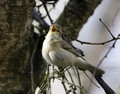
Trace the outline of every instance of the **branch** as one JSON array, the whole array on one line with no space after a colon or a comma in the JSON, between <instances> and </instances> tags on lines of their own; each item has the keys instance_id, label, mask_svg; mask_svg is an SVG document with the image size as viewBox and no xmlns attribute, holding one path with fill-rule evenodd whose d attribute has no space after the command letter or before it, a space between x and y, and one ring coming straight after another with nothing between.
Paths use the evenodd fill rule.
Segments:
<instances>
[{"instance_id":1,"label":"branch","mask_svg":"<svg viewBox=\"0 0 120 94\"><path fill-rule=\"evenodd\" d=\"M69 85L73 85L79 88L81 88L81 87L77 85L67 81L68 80L63 79L65 80L58 78L60 77L54 76L55 77L51 76L49 77L51 78L55 78L59 80L68 84Z\"/></svg>"},{"instance_id":2,"label":"branch","mask_svg":"<svg viewBox=\"0 0 120 94\"><path fill-rule=\"evenodd\" d=\"M49 26L47 22L45 21L44 20L36 10L34 7L33 11L33 15L36 20L46 29L49 29Z\"/></svg>"},{"instance_id":3,"label":"branch","mask_svg":"<svg viewBox=\"0 0 120 94\"><path fill-rule=\"evenodd\" d=\"M82 88L82 85L79 72L77 67L76 70L78 78L79 84ZM80 94L84 94L81 92L83 92L81 87L80 92Z\"/></svg>"},{"instance_id":4,"label":"branch","mask_svg":"<svg viewBox=\"0 0 120 94\"><path fill-rule=\"evenodd\" d=\"M76 86L71 85L70 87L73 93L74 94L75 93L77 88L76 87ZM73 77L69 71L68 69L67 71L68 73L72 83L75 84L73 78ZM82 89L82 88L81 87L81 89Z\"/></svg>"},{"instance_id":5,"label":"branch","mask_svg":"<svg viewBox=\"0 0 120 94\"><path fill-rule=\"evenodd\" d=\"M107 94L115 94L115 93L104 81L101 77L96 77L98 76L95 77L98 82L104 90L106 93ZM108 55L112 49L113 48L114 48L117 41L116 39L108 51L105 55L101 60L97 66L98 68L103 61ZM117 36L117 37L118 38L120 35Z\"/></svg>"},{"instance_id":6,"label":"branch","mask_svg":"<svg viewBox=\"0 0 120 94\"><path fill-rule=\"evenodd\" d=\"M52 25L53 23L53 21L50 15L45 2L43 1L45 0L41 0L45 9L49 19L51 23Z\"/></svg>"},{"instance_id":7,"label":"branch","mask_svg":"<svg viewBox=\"0 0 120 94\"><path fill-rule=\"evenodd\" d=\"M104 45L104 44L112 42L112 41L120 39L120 38L113 38L115 39L110 39L110 40L98 43L87 42L75 39L75 41L82 43L80 44L84 44L95 45Z\"/></svg>"},{"instance_id":8,"label":"branch","mask_svg":"<svg viewBox=\"0 0 120 94\"><path fill-rule=\"evenodd\" d=\"M99 83L106 93L107 94L115 94L115 93L104 81L101 77L95 76L95 78L97 81Z\"/></svg>"},{"instance_id":9,"label":"branch","mask_svg":"<svg viewBox=\"0 0 120 94\"><path fill-rule=\"evenodd\" d=\"M105 24L106 23L103 23L102 19L101 21L101 17L99 20L105 27L108 31L114 40L116 38L114 36Z\"/></svg>"},{"instance_id":10,"label":"branch","mask_svg":"<svg viewBox=\"0 0 120 94\"><path fill-rule=\"evenodd\" d=\"M105 27L112 37L112 39L110 39L110 40L99 43L95 43L87 42L75 39L75 41L80 42L82 44L97 45L103 45L107 43L112 42L112 41L120 39L119 36L119 34L117 38L113 35L106 25L102 22L101 17L99 20Z\"/></svg>"},{"instance_id":11,"label":"branch","mask_svg":"<svg viewBox=\"0 0 120 94\"><path fill-rule=\"evenodd\" d=\"M100 87L96 85L94 81L93 83L93 80L89 77L85 71L83 71L84 73L88 78L95 86L99 88ZM94 77L94 74L93 75Z\"/></svg>"},{"instance_id":12,"label":"branch","mask_svg":"<svg viewBox=\"0 0 120 94\"><path fill-rule=\"evenodd\" d=\"M34 47L30 60L31 68L31 88L33 93L34 91L34 83L33 70L33 63L34 55L36 51L38 43L40 38L39 37L41 36L38 36L37 40Z\"/></svg>"},{"instance_id":13,"label":"branch","mask_svg":"<svg viewBox=\"0 0 120 94\"><path fill-rule=\"evenodd\" d=\"M48 81L49 75L49 64L47 67L47 73L44 79L42 84L41 85L39 90L37 94L41 94L41 93L44 89L49 83Z\"/></svg>"},{"instance_id":14,"label":"branch","mask_svg":"<svg viewBox=\"0 0 120 94\"><path fill-rule=\"evenodd\" d=\"M100 61L97 66L98 68L100 66L103 61L108 55L112 49L113 48L114 48L117 41L116 39L108 51L105 55ZM118 36L117 39L119 36L118 34Z\"/></svg>"}]
</instances>

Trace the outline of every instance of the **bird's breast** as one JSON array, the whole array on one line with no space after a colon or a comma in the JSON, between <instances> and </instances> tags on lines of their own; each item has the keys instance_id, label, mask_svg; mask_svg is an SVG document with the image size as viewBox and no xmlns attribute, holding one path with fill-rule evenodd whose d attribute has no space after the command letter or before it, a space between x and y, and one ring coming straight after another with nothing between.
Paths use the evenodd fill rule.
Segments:
<instances>
[{"instance_id":1,"label":"bird's breast","mask_svg":"<svg viewBox=\"0 0 120 94\"><path fill-rule=\"evenodd\" d=\"M63 49L59 47L55 49L54 49L49 52L49 56L54 65L64 67L68 66L72 66L75 58L75 56L71 53L67 51L66 51Z\"/></svg>"},{"instance_id":2,"label":"bird's breast","mask_svg":"<svg viewBox=\"0 0 120 94\"><path fill-rule=\"evenodd\" d=\"M45 40L44 40L42 48L42 55L45 61L49 64L53 63L52 62L49 56L49 53L51 49L50 44Z\"/></svg>"},{"instance_id":3,"label":"bird's breast","mask_svg":"<svg viewBox=\"0 0 120 94\"><path fill-rule=\"evenodd\" d=\"M42 53L43 57L46 61L47 63L52 64L58 66L64 67L68 66L72 66L75 61L76 56L70 52L66 50L65 50L61 47L60 47L59 43L56 42L54 43L51 42L51 43L47 41L44 41L42 49Z\"/></svg>"}]
</instances>

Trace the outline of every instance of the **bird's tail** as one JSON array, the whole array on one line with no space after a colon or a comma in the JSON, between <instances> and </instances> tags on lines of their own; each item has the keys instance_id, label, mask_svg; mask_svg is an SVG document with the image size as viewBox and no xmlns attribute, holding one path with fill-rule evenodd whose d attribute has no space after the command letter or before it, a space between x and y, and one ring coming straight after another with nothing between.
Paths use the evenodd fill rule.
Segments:
<instances>
[{"instance_id":1,"label":"bird's tail","mask_svg":"<svg viewBox=\"0 0 120 94\"><path fill-rule=\"evenodd\" d=\"M90 64L87 64L86 69L90 72L95 76L100 76L101 77L103 73L104 75L105 71Z\"/></svg>"},{"instance_id":2,"label":"bird's tail","mask_svg":"<svg viewBox=\"0 0 120 94\"><path fill-rule=\"evenodd\" d=\"M103 73L104 74L105 73L104 70L101 69L92 65L88 63L83 59L82 58L78 58L77 61L78 62L74 62L74 66L76 66L80 68L80 69L87 70L95 76L97 76L101 77Z\"/></svg>"}]
</instances>

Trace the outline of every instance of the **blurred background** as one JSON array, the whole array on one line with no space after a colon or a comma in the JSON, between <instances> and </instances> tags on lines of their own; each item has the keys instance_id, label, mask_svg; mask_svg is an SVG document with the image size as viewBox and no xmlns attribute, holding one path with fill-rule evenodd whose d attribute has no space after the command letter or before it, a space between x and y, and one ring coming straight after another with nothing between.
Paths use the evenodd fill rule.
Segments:
<instances>
[{"instance_id":1,"label":"blurred background","mask_svg":"<svg viewBox=\"0 0 120 94\"><path fill-rule=\"evenodd\" d=\"M112 39L112 37L108 31L105 27L99 20L100 18L111 32L115 38L118 36L120 32L119 25L120 27L120 0L0 0L0 94L32 94L37 93L43 81L46 74L47 66L43 59L42 60L41 51L42 43L46 35L51 24L56 23L62 26L65 34L65 40L69 42L78 49L82 50L84 54L84 58L90 63L96 67L101 61L100 67L106 72L103 76L103 80L118 94L120 85L120 55L120 43L119 38L115 43L115 40L111 42L107 43L103 45L98 45L82 44L76 41L77 40L93 43L101 43ZM51 85L50 92L48 92L46 87L41 94L100 94L106 94L104 91L96 81L95 79L92 79L92 75L88 74L91 78L100 88L96 87L86 76L82 71L80 71L81 83L83 88L82 93L78 88L75 93L66 93L62 85L61 86L61 81L55 79L55 82L51 81ZM72 68L70 71L74 78L75 83L79 85L79 82ZM68 73L65 73L66 77L69 79ZM69 84L67 87L69 88Z\"/></svg>"}]
</instances>

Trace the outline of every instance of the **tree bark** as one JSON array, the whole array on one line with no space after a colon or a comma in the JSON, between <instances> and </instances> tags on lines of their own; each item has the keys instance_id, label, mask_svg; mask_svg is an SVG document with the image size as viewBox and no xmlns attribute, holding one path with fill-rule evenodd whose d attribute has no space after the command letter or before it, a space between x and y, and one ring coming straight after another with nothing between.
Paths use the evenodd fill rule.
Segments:
<instances>
[{"instance_id":1,"label":"tree bark","mask_svg":"<svg viewBox=\"0 0 120 94\"><path fill-rule=\"evenodd\" d=\"M26 28L30 21L32 21L31 17L32 17L33 2L28 0L0 0L0 39L0 94L30 94L30 85L31 87L30 78L30 70L28 62L29 54L30 54L29 43L29 42L25 40L28 38L27 29L28 28Z\"/></svg>"},{"instance_id":2,"label":"tree bark","mask_svg":"<svg viewBox=\"0 0 120 94\"><path fill-rule=\"evenodd\" d=\"M60 24L63 28L64 32L65 32L70 36L74 36L72 37L77 38L77 36L79 32L82 27L86 22L88 19L93 13L95 9L101 2L101 0L70 0L70 1L64 10L64 11L61 15L56 22L56 23Z\"/></svg>"}]
</instances>

